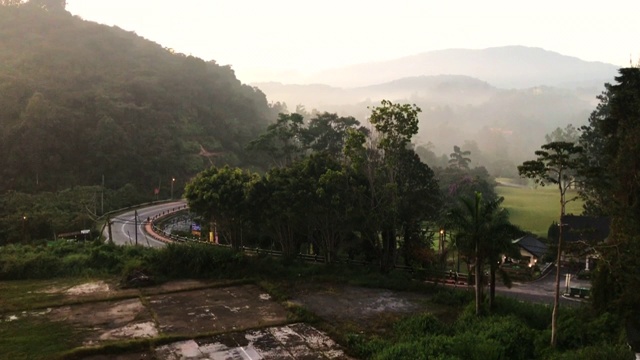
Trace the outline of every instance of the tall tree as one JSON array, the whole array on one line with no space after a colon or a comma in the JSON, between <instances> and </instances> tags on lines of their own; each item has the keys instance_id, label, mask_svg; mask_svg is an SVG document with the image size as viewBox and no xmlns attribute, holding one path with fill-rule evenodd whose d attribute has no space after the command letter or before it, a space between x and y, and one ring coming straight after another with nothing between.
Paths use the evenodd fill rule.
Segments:
<instances>
[{"instance_id":1,"label":"tall tree","mask_svg":"<svg viewBox=\"0 0 640 360\"><path fill-rule=\"evenodd\" d=\"M560 196L560 217L557 248L556 271L554 302L552 317L552 324L551 345L555 348L557 341L557 322L559 307L560 285L560 276L562 253L562 220L565 214L566 204L577 199L577 196L567 197L568 191L574 183L577 169L579 166L579 160L578 158L582 151L582 147L576 145L568 142L552 142L542 146L540 150L536 151L537 159L526 161L518 167L519 174L524 177L533 179L535 183L544 186L548 184L557 186Z\"/></svg>"},{"instance_id":2,"label":"tall tree","mask_svg":"<svg viewBox=\"0 0 640 360\"><path fill-rule=\"evenodd\" d=\"M459 169L464 169L469 170L469 164L472 160L468 157L472 153L469 151L462 151L460 147L454 144L454 151L450 154L449 165L451 167Z\"/></svg>"},{"instance_id":3,"label":"tall tree","mask_svg":"<svg viewBox=\"0 0 640 360\"><path fill-rule=\"evenodd\" d=\"M588 210L594 213L611 217L611 229L606 243L595 246L600 256L592 291L594 304L598 310L612 310L620 314L631 323L640 319L640 291L640 268L636 265L640 254L640 141L640 67L619 69L620 75L615 78L616 84L606 84L606 91L599 97L600 103L590 117L588 125L582 128L581 142L585 147L584 158L586 165L583 193L587 198Z\"/></svg>"},{"instance_id":4,"label":"tall tree","mask_svg":"<svg viewBox=\"0 0 640 360\"><path fill-rule=\"evenodd\" d=\"M430 232L424 230L431 225L435 226L435 222L442 212L443 203L437 180L433 172L429 166L421 161L419 156L412 149L406 149L399 154L399 171L396 179L399 201L398 217L402 231L402 241L403 257L408 266L414 260L420 260L417 255L431 248L433 236L427 236Z\"/></svg>"},{"instance_id":5,"label":"tall tree","mask_svg":"<svg viewBox=\"0 0 640 360\"><path fill-rule=\"evenodd\" d=\"M380 106L373 109L369 119L377 132L377 148L380 152L379 157L382 166L378 170L375 183L370 186L373 192L372 197L384 215L380 216L381 224L382 251L381 268L383 272L389 271L394 265L397 246L397 231L399 223L399 203L400 199L398 191L397 178L400 170L401 156L418 130L418 113L422 110L415 105L403 104L395 104L387 100L383 100Z\"/></svg>"},{"instance_id":6,"label":"tall tree","mask_svg":"<svg viewBox=\"0 0 640 360\"><path fill-rule=\"evenodd\" d=\"M495 273L497 269L497 259L501 254L509 252L513 227L508 221L508 212L501 207L504 198L485 200L480 192L476 192L472 199L461 196L459 205L450 212L447 220L457 232L458 250L466 253L468 258L471 253L474 259L475 297L476 315L480 314L484 288L483 269L486 261L490 260L491 280L491 290L490 307L494 304L493 297L495 293Z\"/></svg>"}]
</instances>

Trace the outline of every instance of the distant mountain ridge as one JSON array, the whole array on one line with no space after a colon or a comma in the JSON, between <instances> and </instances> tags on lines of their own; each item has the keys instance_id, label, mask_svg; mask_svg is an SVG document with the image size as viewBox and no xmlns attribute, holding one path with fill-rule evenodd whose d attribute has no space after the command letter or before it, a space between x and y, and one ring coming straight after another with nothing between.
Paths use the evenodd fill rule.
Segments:
<instances>
[{"instance_id":1,"label":"distant mountain ridge","mask_svg":"<svg viewBox=\"0 0 640 360\"><path fill-rule=\"evenodd\" d=\"M347 105L369 101L377 101L381 99L387 99L430 98L433 102L448 103L453 99L466 98L468 102L475 103L486 100L498 90L488 83L468 76L458 75L438 75L436 76L417 76L398 79L389 82L366 86L351 88L343 88L320 84L285 84L277 82L253 83L252 85L257 87L267 94L270 101L279 101L291 105L305 104L309 108L316 108L324 111L326 106L331 108L337 105Z\"/></svg>"},{"instance_id":2,"label":"distant mountain ridge","mask_svg":"<svg viewBox=\"0 0 640 360\"><path fill-rule=\"evenodd\" d=\"M478 50L464 49L452 49L433 51L386 61L359 64L323 71L309 77L307 83L320 83L340 87L358 87L393 81L398 79L423 75L428 76L448 74L455 75L464 75L476 78L502 88L525 88L543 85L552 86L563 86L567 84L600 84L613 78L617 72L618 66L599 62L592 62L535 47L517 46L504 46Z\"/></svg>"}]
</instances>

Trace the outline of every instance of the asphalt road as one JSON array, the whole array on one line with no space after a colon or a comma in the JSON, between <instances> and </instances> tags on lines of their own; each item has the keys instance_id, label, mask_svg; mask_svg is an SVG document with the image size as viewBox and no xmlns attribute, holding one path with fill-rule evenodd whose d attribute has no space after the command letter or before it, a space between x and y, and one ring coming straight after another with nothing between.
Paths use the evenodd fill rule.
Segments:
<instances>
[{"instance_id":1,"label":"asphalt road","mask_svg":"<svg viewBox=\"0 0 640 360\"><path fill-rule=\"evenodd\" d=\"M155 240L145 233L144 229L144 225L147 219L179 207L186 205L186 201L180 200L173 202L159 204L137 209L138 220L136 228L135 214L135 210L120 214L111 218L112 224L112 234L114 243L120 245L136 245L136 233L137 235L137 245L153 247L163 247L165 243ZM108 240L108 231L105 226L104 235Z\"/></svg>"},{"instance_id":2,"label":"asphalt road","mask_svg":"<svg viewBox=\"0 0 640 360\"><path fill-rule=\"evenodd\" d=\"M499 282L496 287L496 293L529 302L543 303L553 305L554 299L556 270L554 265L549 272L541 278L530 282L515 282L510 290ZM575 305L585 302L581 299L560 296L560 304ZM577 287L584 286L590 288L589 281L581 281L572 276L571 286ZM561 268L560 287L561 295L565 289L565 276L568 272L567 269Z\"/></svg>"}]
</instances>

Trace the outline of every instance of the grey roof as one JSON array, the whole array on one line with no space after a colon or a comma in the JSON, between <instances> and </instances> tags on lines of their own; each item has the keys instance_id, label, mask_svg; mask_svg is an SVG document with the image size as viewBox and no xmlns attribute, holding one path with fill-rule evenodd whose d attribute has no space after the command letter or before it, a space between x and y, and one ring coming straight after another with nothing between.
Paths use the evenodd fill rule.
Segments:
<instances>
[{"instance_id":1,"label":"grey roof","mask_svg":"<svg viewBox=\"0 0 640 360\"><path fill-rule=\"evenodd\" d=\"M570 242L580 241L601 242L608 238L610 227L610 218L602 217L574 216L576 215L566 215L562 218L563 228L563 241ZM557 235L555 237L557 240Z\"/></svg>"},{"instance_id":2,"label":"grey roof","mask_svg":"<svg viewBox=\"0 0 640 360\"><path fill-rule=\"evenodd\" d=\"M518 239L514 240L513 239L513 243L518 245L526 250L538 258L542 258L546 254L547 250L547 245L542 242L532 235L526 235Z\"/></svg>"}]
</instances>

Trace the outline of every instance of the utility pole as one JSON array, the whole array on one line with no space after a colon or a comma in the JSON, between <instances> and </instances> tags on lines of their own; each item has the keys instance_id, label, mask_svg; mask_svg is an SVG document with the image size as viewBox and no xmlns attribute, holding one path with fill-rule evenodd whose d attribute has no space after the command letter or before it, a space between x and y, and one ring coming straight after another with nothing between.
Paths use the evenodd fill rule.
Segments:
<instances>
[{"instance_id":1,"label":"utility pole","mask_svg":"<svg viewBox=\"0 0 640 360\"><path fill-rule=\"evenodd\" d=\"M137 247L138 243L138 217L137 210L134 211L134 215L135 233L135 244Z\"/></svg>"},{"instance_id":2,"label":"utility pole","mask_svg":"<svg viewBox=\"0 0 640 360\"><path fill-rule=\"evenodd\" d=\"M101 215L104 214L104 185L105 187L104 173L102 176L102 180L101 197Z\"/></svg>"},{"instance_id":3,"label":"utility pole","mask_svg":"<svg viewBox=\"0 0 640 360\"><path fill-rule=\"evenodd\" d=\"M113 243L112 230L111 226L112 224L111 219L110 221L110 216L107 216L107 222L108 230L109 242L112 243Z\"/></svg>"},{"instance_id":4,"label":"utility pole","mask_svg":"<svg viewBox=\"0 0 640 360\"><path fill-rule=\"evenodd\" d=\"M22 229L23 236L23 240L26 244L27 237L26 236L26 224L27 218L25 214L23 217L23 225Z\"/></svg>"}]
</instances>

